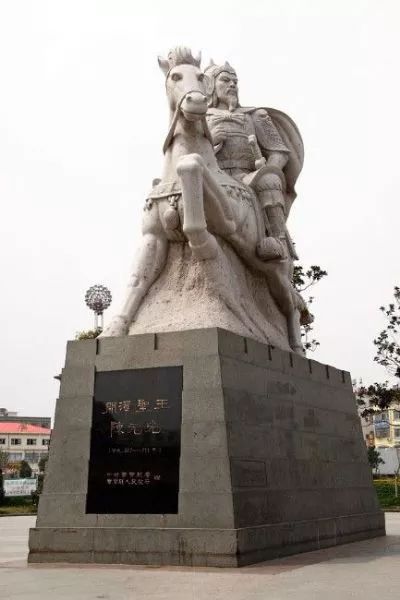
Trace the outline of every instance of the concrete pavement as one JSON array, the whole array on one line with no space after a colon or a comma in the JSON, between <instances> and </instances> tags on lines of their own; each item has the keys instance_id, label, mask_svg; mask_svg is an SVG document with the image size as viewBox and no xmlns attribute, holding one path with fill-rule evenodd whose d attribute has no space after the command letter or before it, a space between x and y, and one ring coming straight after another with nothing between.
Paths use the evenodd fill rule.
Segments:
<instances>
[{"instance_id":1,"label":"concrete pavement","mask_svg":"<svg viewBox=\"0 0 400 600\"><path fill-rule=\"evenodd\" d=\"M304 600L362 600L375 600L380 596L397 598L400 594L400 513L386 513L386 521L388 536L289 557L239 569L193 568L181 567L135 567L87 565L78 566L62 565L27 565L26 559L27 553L28 529L34 525L36 517L0 517L0 600L137 600Z\"/></svg>"}]
</instances>

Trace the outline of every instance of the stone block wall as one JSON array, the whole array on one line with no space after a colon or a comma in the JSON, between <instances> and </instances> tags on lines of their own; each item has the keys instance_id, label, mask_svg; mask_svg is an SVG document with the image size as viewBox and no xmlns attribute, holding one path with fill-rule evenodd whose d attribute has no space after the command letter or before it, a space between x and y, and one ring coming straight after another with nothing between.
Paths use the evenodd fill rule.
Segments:
<instances>
[{"instance_id":1,"label":"stone block wall","mask_svg":"<svg viewBox=\"0 0 400 600\"><path fill-rule=\"evenodd\" d=\"M62 377L44 489L39 505L37 524L30 537L30 562L114 562L148 564L175 564L236 566L283 555L384 534L384 520L373 488L349 373L260 343L220 329L209 329L175 333L149 334L68 343L66 362ZM178 514L85 514L94 386L96 372L181 365L183 370L181 448Z\"/></svg>"}]
</instances>

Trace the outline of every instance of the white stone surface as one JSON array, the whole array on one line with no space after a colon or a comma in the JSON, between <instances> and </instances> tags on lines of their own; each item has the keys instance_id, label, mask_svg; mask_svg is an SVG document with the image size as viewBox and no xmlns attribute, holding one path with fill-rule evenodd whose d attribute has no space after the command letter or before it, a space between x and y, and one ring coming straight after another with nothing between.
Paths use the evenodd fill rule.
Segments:
<instances>
[{"instance_id":1,"label":"white stone surface","mask_svg":"<svg viewBox=\"0 0 400 600\"><path fill-rule=\"evenodd\" d=\"M243 109L238 106L236 75L229 65L208 68L205 75L200 68L200 57L194 57L187 48L175 48L166 59L158 59L166 80L166 90L170 111L169 129L164 144L165 161L161 178L154 180L152 189L146 201L142 227L143 237L130 279L125 301L119 314L114 317L102 335L111 336L154 331L158 332L219 326L301 354L300 320L308 317L305 304L291 283L295 252L286 227L286 219L295 196L294 185L302 166L303 156L302 140L297 128L287 115L271 109Z\"/></svg>"},{"instance_id":2,"label":"white stone surface","mask_svg":"<svg viewBox=\"0 0 400 600\"><path fill-rule=\"evenodd\" d=\"M28 529L34 526L35 517L0 517L0 599L5 600L209 600L311 600L319 598L326 600L375 600L380 597L397 598L400 584L400 513L386 513L387 536L370 540L303 554L239 569L184 568L180 567L132 567L89 565L79 566L67 566L27 565L26 559L28 550Z\"/></svg>"},{"instance_id":3,"label":"white stone surface","mask_svg":"<svg viewBox=\"0 0 400 600\"><path fill-rule=\"evenodd\" d=\"M195 261L187 244L171 243L165 267L162 273L150 289L129 330L129 334L152 333L197 329L219 327L240 335L253 338L265 343L266 339L271 345L290 351L287 336L287 328L285 318L275 304L262 276L250 273L228 243L220 240L219 260L209 261ZM231 264L236 274L232 278Z\"/></svg>"}]
</instances>

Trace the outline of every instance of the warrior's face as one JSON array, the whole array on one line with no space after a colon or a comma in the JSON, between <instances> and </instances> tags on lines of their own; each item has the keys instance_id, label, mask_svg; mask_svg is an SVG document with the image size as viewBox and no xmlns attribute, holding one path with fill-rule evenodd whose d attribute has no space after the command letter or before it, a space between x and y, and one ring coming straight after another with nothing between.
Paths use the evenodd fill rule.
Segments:
<instances>
[{"instance_id":1,"label":"warrior's face","mask_svg":"<svg viewBox=\"0 0 400 600\"><path fill-rule=\"evenodd\" d=\"M226 108L231 111L236 109L238 105L238 80L236 74L224 71L217 76L215 83L215 91L218 101L218 107L222 108Z\"/></svg>"}]
</instances>

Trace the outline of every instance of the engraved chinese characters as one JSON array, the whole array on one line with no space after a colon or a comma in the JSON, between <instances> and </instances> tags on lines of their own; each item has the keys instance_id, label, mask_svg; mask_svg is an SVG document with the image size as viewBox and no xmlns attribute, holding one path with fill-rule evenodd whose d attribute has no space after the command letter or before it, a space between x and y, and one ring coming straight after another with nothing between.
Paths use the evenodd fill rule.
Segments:
<instances>
[{"instance_id":1,"label":"engraved chinese characters","mask_svg":"<svg viewBox=\"0 0 400 600\"><path fill-rule=\"evenodd\" d=\"M143 413L150 414L152 411L165 410L169 409L169 403L168 399L156 399L150 406L150 401L140 398L134 401L129 400L116 402L105 402L105 414L109 414L118 416L119 413L135 415L137 413ZM125 423L119 420L118 421L112 420L110 426L110 434L111 438L116 435L125 434L141 435L148 432L155 434L161 433L161 429L157 422L153 419L144 423L131 422Z\"/></svg>"},{"instance_id":2,"label":"engraved chinese characters","mask_svg":"<svg viewBox=\"0 0 400 600\"><path fill-rule=\"evenodd\" d=\"M86 513L118 513L165 514L178 512L180 441L182 390L182 367L163 367L158 368L108 372L100 372L96 374L91 441L87 503Z\"/></svg>"}]
</instances>

